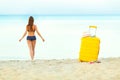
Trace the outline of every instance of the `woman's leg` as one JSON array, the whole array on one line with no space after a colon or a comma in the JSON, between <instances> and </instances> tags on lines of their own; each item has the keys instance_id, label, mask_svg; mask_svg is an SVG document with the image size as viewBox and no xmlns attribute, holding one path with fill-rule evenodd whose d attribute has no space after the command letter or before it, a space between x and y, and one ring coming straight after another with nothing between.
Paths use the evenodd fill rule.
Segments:
<instances>
[{"instance_id":1,"label":"woman's leg","mask_svg":"<svg viewBox=\"0 0 120 80\"><path fill-rule=\"evenodd\" d=\"M35 55L35 50L36 40L33 40L32 42L32 46L33 56L33 60Z\"/></svg>"},{"instance_id":2,"label":"woman's leg","mask_svg":"<svg viewBox=\"0 0 120 80\"><path fill-rule=\"evenodd\" d=\"M32 41L28 40L27 39L28 47L30 52L31 60L33 60L34 56L33 48L32 43Z\"/></svg>"}]
</instances>

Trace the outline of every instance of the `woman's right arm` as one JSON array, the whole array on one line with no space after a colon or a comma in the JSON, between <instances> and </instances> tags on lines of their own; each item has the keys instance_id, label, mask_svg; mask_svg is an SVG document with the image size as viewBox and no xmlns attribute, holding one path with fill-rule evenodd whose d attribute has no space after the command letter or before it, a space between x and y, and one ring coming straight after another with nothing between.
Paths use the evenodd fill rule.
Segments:
<instances>
[{"instance_id":1,"label":"woman's right arm","mask_svg":"<svg viewBox=\"0 0 120 80\"><path fill-rule=\"evenodd\" d=\"M38 30L36 25L35 24L35 29L37 33L41 38L43 42L45 41L44 38L43 38Z\"/></svg>"}]
</instances>

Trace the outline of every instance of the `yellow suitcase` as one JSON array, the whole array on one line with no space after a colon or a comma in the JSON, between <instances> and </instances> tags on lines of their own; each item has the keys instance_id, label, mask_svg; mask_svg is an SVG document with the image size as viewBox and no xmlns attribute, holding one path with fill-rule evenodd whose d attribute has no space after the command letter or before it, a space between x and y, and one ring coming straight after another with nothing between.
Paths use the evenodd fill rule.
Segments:
<instances>
[{"instance_id":1,"label":"yellow suitcase","mask_svg":"<svg viewBox=\"0 0 120 80\"><path fill-rule=\"evenodd\" d=\"M100 47L100 39L96 37L82 37L81 39L81 43L79 55L79 61L84 62L96 61L98 58L99 51Z\"/></svg>"}]
</instances>

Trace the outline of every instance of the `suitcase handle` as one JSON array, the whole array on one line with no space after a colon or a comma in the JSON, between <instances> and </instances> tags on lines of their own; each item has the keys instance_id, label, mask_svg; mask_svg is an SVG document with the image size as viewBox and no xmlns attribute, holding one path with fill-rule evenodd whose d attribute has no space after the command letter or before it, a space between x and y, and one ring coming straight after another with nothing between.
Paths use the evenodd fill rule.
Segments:
<instances>
[{"instance_id":1,"label":"suitcase handle","mask_svg":"<svg viewBox=\"0 0 120 80\"><path fill-rule=\"evenodd\" d=\"M91 37L95 37L96 35L97 26L89 26L89 33Z\"/></svg>"}]
</instances>

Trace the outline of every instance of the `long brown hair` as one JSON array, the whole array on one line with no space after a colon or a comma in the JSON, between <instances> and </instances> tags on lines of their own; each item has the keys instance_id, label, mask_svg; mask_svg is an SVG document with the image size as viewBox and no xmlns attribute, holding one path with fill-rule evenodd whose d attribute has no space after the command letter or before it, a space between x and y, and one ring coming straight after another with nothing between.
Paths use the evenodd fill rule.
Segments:
<instances>
[{"instance_id":1,"label":"long brown hair","mask_svg":"<svg viewBox=\"0 0 120 80\"><path fill-rule=\"evenodd\" d=\"M29 18L29 20L27 26L27 30L30 31L34 31L32 27L34 23L34 19L31 15Z\"/></svg>"}]
</instances>

